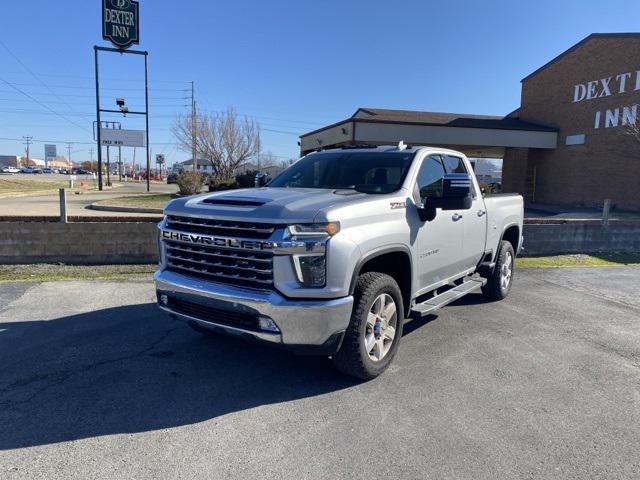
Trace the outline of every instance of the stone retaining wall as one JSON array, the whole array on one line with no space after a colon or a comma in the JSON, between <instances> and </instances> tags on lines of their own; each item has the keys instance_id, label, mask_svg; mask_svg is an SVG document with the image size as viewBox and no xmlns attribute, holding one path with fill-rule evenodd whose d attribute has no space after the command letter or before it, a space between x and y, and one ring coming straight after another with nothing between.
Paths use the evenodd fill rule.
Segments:
<instances>
[{"instance_id":1,"label":"stone retaining wall","mask_svg":"<svg viewBox=\"0 0 640 480\"><path fill-rule=\"evenodd\" d=\"M141 218L136 221L116 221L110 220L97 222L80 221L66 224L46 219L38 221L0 221L0 263L9 264L37 263L96 264L138 263L155 263L157 259L157 218ZM541 220L538 224L528 219L524 227L524 256L531 256L582 253L640 252L640 222L612 221L608 226L596 221L580 221L574 220L552 221Z\"/></svg>"}]
</instances>

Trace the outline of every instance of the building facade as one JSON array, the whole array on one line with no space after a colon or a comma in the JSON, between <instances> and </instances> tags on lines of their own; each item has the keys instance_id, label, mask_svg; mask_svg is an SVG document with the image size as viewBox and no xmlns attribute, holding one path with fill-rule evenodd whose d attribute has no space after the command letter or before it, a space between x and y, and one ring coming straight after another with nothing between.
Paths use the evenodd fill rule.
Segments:
<instances>
[{"instance_id":1,"label":"building facade","mask_svg":"<svg viewBox=\"0 0 640 480\"><path fill-rule=\"evenodd\" d=\"M558 132L558 143L555 149L507 149L503 161L503 188L507 191L521 192L528 202L585 206L600 206L607 197L619 208L640 209L640 137L633 135L634 128L638 124L638 105L640 101L640 34L593 34L577 44L522 80L521 107L511 115L525 121L553 126Z\"/></svg>"},{"instance_id":2,"label":"building facade","mask_svg":"<svg viewBox=\"0 0 640 480\"><path fill-rule=\"evenodd\" d=\"M520 108L504 117L362 108L347 119L303 135L299 138L302 154L318 149L359 143L379 145L396 143L401 140L408 144L442 146L460 150L472 157L503 158L502 183L503 191L522 193L527 203L598 207L608 198L619 209L640 210L640 136L636 127L640 127L640 33L591 34L522 80Z\"/></svg>"}]
</instances>

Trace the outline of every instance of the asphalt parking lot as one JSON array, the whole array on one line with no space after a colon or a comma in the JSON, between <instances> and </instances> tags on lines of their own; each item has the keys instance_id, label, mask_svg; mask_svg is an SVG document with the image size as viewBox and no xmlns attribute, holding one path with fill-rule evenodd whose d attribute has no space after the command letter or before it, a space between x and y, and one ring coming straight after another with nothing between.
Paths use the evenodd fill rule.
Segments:
<instances>
[{"instance_id":1,"label":"asphalt parking lot","mask_svg":"<svg viewBox=\"0 0 640 480\"><path fill-rule=\"evenodd\" d=\"M400 352L389 372L375 380L364 384L338 375L327 360L306 358L225 338L207 339L156 310L151 282L55 282L39 284L0 284L0 478L213 478L217 479L278 478L372 478L441 479L550 478L600 479L640 478L640 267L520 270L510 298L500 303L488 303L478 295L469 296L432 316L407 323Z\"/></svg>"}]
</instances>

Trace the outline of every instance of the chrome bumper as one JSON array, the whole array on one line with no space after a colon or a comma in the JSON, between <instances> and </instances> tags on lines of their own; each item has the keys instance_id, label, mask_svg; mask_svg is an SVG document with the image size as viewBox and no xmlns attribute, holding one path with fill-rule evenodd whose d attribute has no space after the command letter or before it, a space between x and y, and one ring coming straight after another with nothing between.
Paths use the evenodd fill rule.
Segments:
<instances>
[{"instance_id":1,"label":"chrome bumper","mask_svg":"<svg viewBox=\"0 0 640 480\"><path fill-rule=\"evenodd\" d=\"M158 300L163 295L178 298L220 311L235 312L250 316L267 317L273 321L280 332L240 328L221 323L216 323L215 319L203 319L177 310L159 301L160 308L184 320L196 321L202 326L227 333L285 346L303 351L307 346L310 353L331 354L333 348L338 348L344 332L349 324L353 303L353 296L334 299L305 300L289 299L274 291L267 292L253 291L215 283L167 271L157 271L154 276Z\"/></svg>"}]
</instances>

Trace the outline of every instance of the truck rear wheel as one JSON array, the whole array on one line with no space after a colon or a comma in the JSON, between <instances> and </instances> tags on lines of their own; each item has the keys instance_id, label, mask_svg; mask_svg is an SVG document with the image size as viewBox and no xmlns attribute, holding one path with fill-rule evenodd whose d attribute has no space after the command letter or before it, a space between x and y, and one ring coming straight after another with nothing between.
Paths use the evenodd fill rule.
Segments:
<instances>
[{"instance_id":1,"label":"truck rear wheel","mask_svg":"<svg viewBox=\"0 0 640 480\"><path fill-rule=\"evenodd\" d=\"M512 285L515 263L515 256L513 248L509 241L501 241L494 269L488 277L486 285L482 288L482 292L487 299L494 300L501 300L505 298L510 291Z\"/></svg>"},{"instance_id":2,"label":"truck rear wheel","mask_svg":"<svg viewBox=\"0 0 640 480\"><path fill-rule=\"evenodd\" d=\"M367 272L358 278L354 294L354 306L349 326L346 331L341 348L332 358L334 365L343 373L366 380L375 378L386 370L396 354L402 334L404 318L404 312L401 293L397 283L391 276L377 272Z\"/></svg>"}]
</instances>

